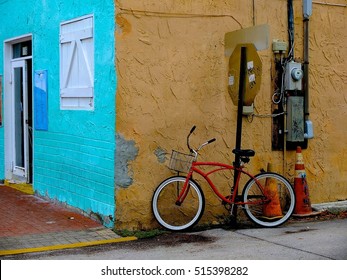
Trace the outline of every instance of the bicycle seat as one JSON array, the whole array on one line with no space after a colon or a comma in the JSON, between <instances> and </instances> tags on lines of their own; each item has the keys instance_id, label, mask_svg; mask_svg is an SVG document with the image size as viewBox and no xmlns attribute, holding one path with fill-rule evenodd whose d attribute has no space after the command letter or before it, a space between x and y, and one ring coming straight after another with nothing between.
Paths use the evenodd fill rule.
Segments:
<instances>
[{"instance_id":1,"label":"bicycle seat","mask_svg":"<svg viewBox=\"0 0 347 280\"><path fill-rule=\"evenodd\" d=\"M250 149L233 149L232 152L236 155L243 157L251 157L255 155L255 151Z\"/></svg>"}]
</instances>

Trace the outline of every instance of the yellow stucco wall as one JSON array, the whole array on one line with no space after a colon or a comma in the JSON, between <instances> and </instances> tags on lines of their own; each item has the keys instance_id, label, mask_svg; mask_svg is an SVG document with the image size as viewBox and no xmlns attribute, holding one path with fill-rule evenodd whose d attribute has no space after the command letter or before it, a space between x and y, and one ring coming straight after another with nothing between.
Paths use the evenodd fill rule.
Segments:
<instances>
[{"instance_id":1,"label":"yellow stucco wall","mask_svg":"<svg viewBox=\"0 0 347 280\"><path fill-rule=\"evenodd\" d=\"M228 32L265 23L270 25L270 46L273 38L288 41L287 28L287 0L270 1L266 0L194 1L118 0L116 4L117 23L116 40L118 86L116 95L117 115L116 123L117 133L126 141L132 141L137 150L133 159L126 164L131 183L125 186L116 186L116 228L147 229L157 226L151 212L151 200L154 189L165 178L172 174L161 160L160 151L170 153L172 149L186 151L185 137L192 125L198 125L192 141L195 145L213 137L218 138L216 142L206 147L202 153L200 159L231 162L234 157L231 151L235 144L237 108L232 102L227 90L228 57L224 56L224 35ZM347 199L347 149L345 145L347 135L346 122L347 117L346 66L347 49L346 22L346 7L314 4L310 25L310 118L314 125L314 139L309 140L308 149L303 151L312 203ZM249 171L257 173L271 161L277 166L277 170L291 180L294 176L295 151L271 151L271 118L254 118L252 122L243 121L243 148L252 148L257 152L249 167ZM270 48L259 52L263 67L261 89L255 99L256 113L270 115L273 90L272 76L275 58ZM226 213L217 198L202 184L207 200L206 210L202 222L221 222L220 216ZM295 57L302 58L303 28L301 1L294 0L295 26ZM333 0L334 3L346 4L345 0ZM227 195L229 186L220 186Z\"/></svg>"}]
</instances>

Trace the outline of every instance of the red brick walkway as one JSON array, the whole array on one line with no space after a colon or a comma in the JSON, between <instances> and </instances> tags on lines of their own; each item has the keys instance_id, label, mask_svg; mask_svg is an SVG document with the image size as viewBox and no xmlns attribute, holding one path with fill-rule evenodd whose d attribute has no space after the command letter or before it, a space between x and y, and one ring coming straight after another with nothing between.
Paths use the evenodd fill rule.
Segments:
<instances>
[{"instance_id":1,"label":"red brick walkway","mask_svg":"<svg viewBox=\"0 0 347 280\"><path fill-rule=\"evenodd\" d=\"M65 208L64 207L53 202L49 202L43 199L33 195L29 195L9 187L0 185L0 237L11 237L32 234L49 233L76 230L84 230L84 229L100 227L101 224L82 215Z\"/></svg>"}]
</instances>

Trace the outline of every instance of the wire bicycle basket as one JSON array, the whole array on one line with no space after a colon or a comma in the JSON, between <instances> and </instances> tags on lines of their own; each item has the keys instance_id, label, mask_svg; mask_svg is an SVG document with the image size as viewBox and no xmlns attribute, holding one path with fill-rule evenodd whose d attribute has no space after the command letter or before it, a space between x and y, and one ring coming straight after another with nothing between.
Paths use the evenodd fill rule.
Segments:
<instances>
[{"instance_id":1,"label":"wire bicycle basket","mask_svg":"<svg viewBox=\"0 0 347 280\"><path fill-rule=\"evenodd\" d=\"M191 167L195 157L191 154L187 154L172 150L172 151L169 163L168 168L174 171L179 172L188 173Z\"/></svg>"}]
</instances>

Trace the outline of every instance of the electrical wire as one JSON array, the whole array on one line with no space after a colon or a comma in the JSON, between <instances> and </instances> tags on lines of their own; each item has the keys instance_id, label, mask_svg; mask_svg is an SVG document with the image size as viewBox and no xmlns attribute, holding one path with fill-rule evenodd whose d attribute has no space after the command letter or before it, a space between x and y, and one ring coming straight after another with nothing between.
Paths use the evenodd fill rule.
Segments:
<instances>
[{"instance_id":1,"label":"electrical wire","mask_svg":"<svg viewBox=\"0 0 347 280\"><path fill-rule=\"evenodd\" d=\"M289 61L287 57L284 61L283 58L283 54L281 54L281 57L279 62L281 67L282 67L281 82L280 88L276 90L274 94L272 96L272 102L277 105L280 104L283 99L284 93L284 76L286 65L288 62Z\"/></svg>"},{"instance_id":2,"label":"electrical wire","mask_svg":"<svg viewBox=\"0 0 347 280\"><path fill-rule=\"evenodd\" d=\"M289 61L293 59L294 57L294 17L293 4L293 0L288 0L287 4L288 14L288 27L289 43L290 49L288 55L287 61Z\"/></svg>"},{"instance_id":3,"label":"electrical wire","mask_svg":"<svg viewBox=\"0 0 347 280\"><path fill-rule=\"evenodd\" d=\"M285 114L285 112L280 112L282 113L270 114L258 114L254 113L247 115L247 119L249 123L253 122L254 117L263 118L275 118ZM253 108L256 110L256 107Z\"/></svg>"},{"instance_id":4,"label":"electrical wire","mask_svg":"<svg viewBox=\"0 0 347 280\"><path fill-rule=\"evenodd\" d=\"M281 102L282 98L282 93L277 91L272 95L272 102L275 104L279 104Z\"/></svg>"},{"instance_id":5,"label":"electrical wire","mask_svg":"<svg viewBox=\"0 0 347 280\"><path fill-rule=\"evenodd\" d=\"M179 13L173 12L171 13L158 11L138 10L129 8L121 7L117 7L121 12L117 13L120 14L125 13L127 14L151 16L164 17L188 18L201 17L209 17L213 18L228 17L232 18L240 27L242 29L244 28L243 27L241 23L233 16L229 14L204 14L184 13Z\"/></svg>"},{"instance_id":6,"label":"electrical wire","mask_svg":"<svg viewBox=\"0 0 347 280\"><path fill-rule=\"evenodd\" d=\"M274 118L285 114L285 112L280 112L282 113L272 114L253 114L253 116L261 118Z\"/></svg>"}]
</instances>

